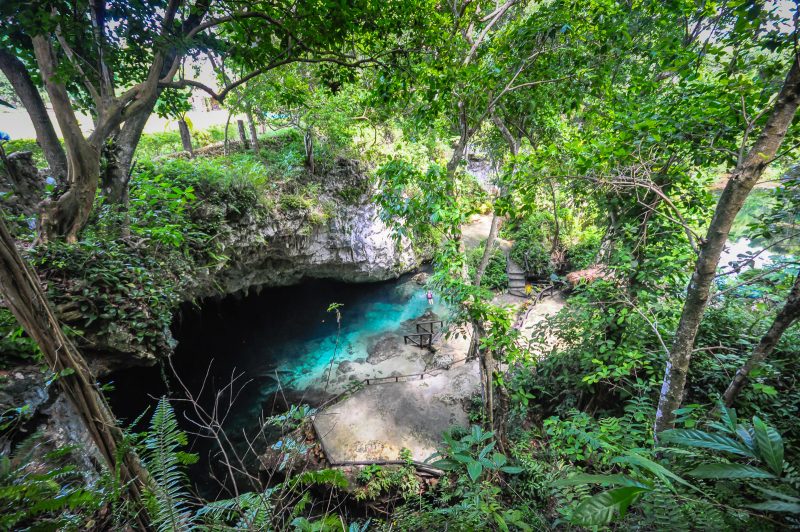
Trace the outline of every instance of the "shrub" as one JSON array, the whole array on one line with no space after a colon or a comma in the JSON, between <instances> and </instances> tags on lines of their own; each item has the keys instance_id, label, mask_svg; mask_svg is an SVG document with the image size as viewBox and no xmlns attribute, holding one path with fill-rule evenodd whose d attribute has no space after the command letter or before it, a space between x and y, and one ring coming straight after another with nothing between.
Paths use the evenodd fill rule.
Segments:
<instances>
[{"instance_id":1,"label":"shrub","mask_svg":"<svg viewBox=\"0 0 800 532\"><path fill-rule=\"evenodd\" d=\"M495 248L491 256L488 264L481 281L481 286L487 288L494 290L502 290L508 287L508 277L506 269L506 258L502 250ZM485 241L481 245L469 251L468 258L469 271L471 278L475 278L477 268L483 255L485 247Z\"/></svg>"},{"instance_id":2,"label":"shrub","mask_svg":"<svg viewBox=\"0 0 800 532\"><path fill-rule=\"evenodd\" d=\"M573 270L580 270L586 268L594 263L600 247L601 237L598 232L590 231L592 232L584 232L580 237L577 242L567 247L566 256L569 268Z\"/></svg>"}]
</instances>

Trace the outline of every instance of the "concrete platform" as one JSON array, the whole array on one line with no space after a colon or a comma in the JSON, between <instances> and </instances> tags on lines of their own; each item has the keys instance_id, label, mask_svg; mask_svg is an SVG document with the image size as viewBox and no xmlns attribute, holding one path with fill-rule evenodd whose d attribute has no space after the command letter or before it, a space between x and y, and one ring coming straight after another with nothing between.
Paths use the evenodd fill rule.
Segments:
<instances>
[{"instance_id":1,"label":"concrete platform","mask_svg":"<svg viewBox=\"0 0 800 532\"><path fill-rule=\"evenodd\" d=\"M326 408L315 416L314 425L329 461L334 465L355 462L397 460L402 448L410 449L413 460L422 462L435 452L444 431L452 425L468 426L466 407L471 396L481 390L478 361L472 360L420 380L367 386L343 401Z\"/></svg>"}]
</instances>

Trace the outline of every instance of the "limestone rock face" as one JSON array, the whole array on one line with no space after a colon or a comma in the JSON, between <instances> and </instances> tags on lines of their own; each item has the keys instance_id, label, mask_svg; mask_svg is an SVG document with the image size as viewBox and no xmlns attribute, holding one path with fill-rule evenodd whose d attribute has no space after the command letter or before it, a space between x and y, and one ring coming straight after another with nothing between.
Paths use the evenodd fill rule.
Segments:
<instances>
[{"instance_id":1,"label":"limestone rock face","mask_svg":"<svg viewBox=\"0 0 800 532\"><path fill-rule=\"evenodd\" d=\"M225 242L229 260L217 270L202 272L194 296L227 295L254 287L292 285L306 278L324 278L352 282L380 281L394 278L416 267L419 263L409 239L395 240L391 229L380 219L377 207L369 202L355 205L338 205L328 220L318 225L311 225L302 215L277 217L262 223L251 216L246 216L236 223L223 228L219 237Z\"/></svg>"}]
</instances>

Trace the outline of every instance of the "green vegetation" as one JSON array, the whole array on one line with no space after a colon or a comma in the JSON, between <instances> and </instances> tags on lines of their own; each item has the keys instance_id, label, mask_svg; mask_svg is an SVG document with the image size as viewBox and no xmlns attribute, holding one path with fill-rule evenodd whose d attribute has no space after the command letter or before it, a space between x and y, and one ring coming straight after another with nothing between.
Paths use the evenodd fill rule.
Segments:
<instances>
[{"instance_id":1,"label":"green vegetation","mask_svg":"<svg viewBox=\"0 0 800 532\"><path fill-rule=\"evenodd\" d=\"M0 168L0 529L315 530L780 530L800 527L800 228L800 67L797 20L782 1L477 1L241 2L218 0L207 2L5 2L0 9L0 98L26 106L39 140L0 138L3 158ZM251 288L250 267L278 268L278 249L300 247L327 225L343 232L332 254L362 256L337 216L373 204L399 247L405 242L433 264L427 287L452 310L449 320L470 330L481 392L470 399L470 427L451 427L424 465L405 448L393 463L329 468L310 421L318 405L288 405L286 414L251 421L261 438L226 433L225 414L193 402L161 397L142 433L114 426L98 383L79 358L61 359L72 342L103 370L156 359L165 375L174 344L169 330L182 303ZM237 123L216 127L201 132L188 123L189 97L202 95L244 121L249 142L240 144ZM518 264L534 292L510 306L508 261ZM497 230L468 250L462 228L480 214ZM185 125L181 132L141 133L153 113ZM199 496L188 466L220 484L213 501ZM14 169L5 156L31 150L36 168ZM738 239L754 248L723 265L723 249ZM62 446L52 433L75 435L78 427L87 447ZM529 319L544 298L553 296L559 311ZM215 88L191 76L207 65L216 75ZM199 437L209 440L208 462L193 454ZM93 117L92 132L77 127L76 112ZM118 450L99 464L91 447ZM45 104L55 110L62 139L57 138ZM51 342L59 320L68 339ZM230 273L243 284L222 287ZM56 400L58 383L71 392Z\"/></svg>"}]
</instances>

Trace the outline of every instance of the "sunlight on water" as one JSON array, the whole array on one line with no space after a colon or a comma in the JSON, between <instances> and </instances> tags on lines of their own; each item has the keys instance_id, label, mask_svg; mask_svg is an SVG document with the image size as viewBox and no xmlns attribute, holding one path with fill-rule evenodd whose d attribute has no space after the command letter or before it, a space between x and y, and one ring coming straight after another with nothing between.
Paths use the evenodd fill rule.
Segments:
<instances>
[{"instance_id":1,"label":"sunlight on water","mask_svg":"<svg viewBox=\"0 0 800 532\"><path fill-rule=\"evenodd\" d=\"M383 333L395 332L399 335L412 330L403 330L403 323L419 317L430 309L441 317L445 314L445 307L437 302L431 307L428 303L425 290L414 283L408 282L395 286L386 286L383 293L371 293L351 301L350 305L345 304L341 310L342 316L341 329L338 348L335 324L335 316L332 312L323 322L316 324L316 331L309 338L299 339L286 345L286 356L277 363L275 368L283 384L298 391L311 386L322 387L325 381L325 372L334 358L334 364L347 360L367 359L370 340ZM264 350L268 357L270 350Z\"/></svg>"}]
</instances>

